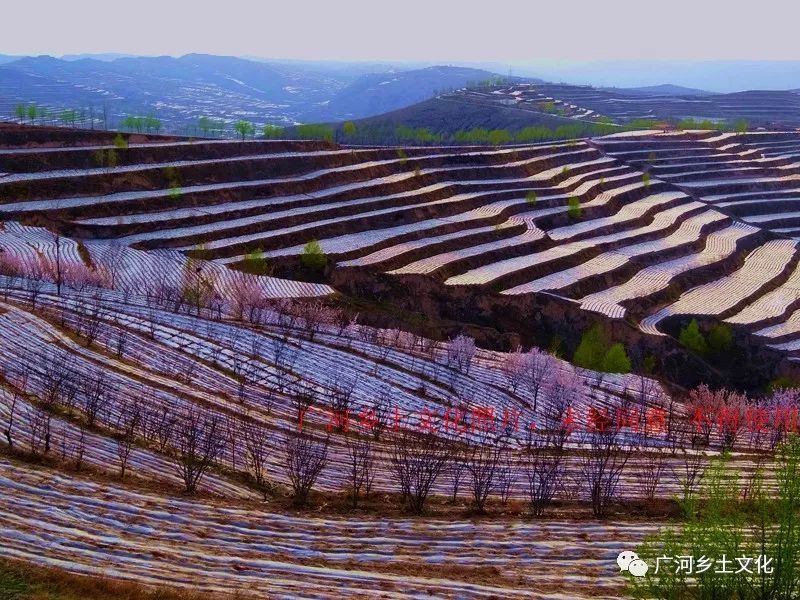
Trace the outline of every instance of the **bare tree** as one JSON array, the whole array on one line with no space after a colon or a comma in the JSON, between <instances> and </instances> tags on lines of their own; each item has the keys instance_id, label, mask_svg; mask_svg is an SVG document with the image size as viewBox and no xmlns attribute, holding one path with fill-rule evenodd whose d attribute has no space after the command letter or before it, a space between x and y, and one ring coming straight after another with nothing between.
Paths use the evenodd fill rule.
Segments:
<instances>
[{"instance_id":1,"label":"bare tree","mask_svg":"<svg viewBox=\"0 0 800 600\"><path fill-rule=\"evenodd\" d=\"M309 341L313 341L315 337L325 323L331 322L333 316L330 310L320 301L304 301L296 304L300 310L300 320L305 331L308 336Z\"/></svg>"},{"instance_id":2,"label":"bare tree","mask_svg":"<svg viewBox=\"0 0 800 600\"><path fill-rule=\"evenodd\" d=\"M507 446L503 448L501 461L497 475L497 491L503 504L507 504L518 478L519 465L510 447Z\"/></svg>"},{"instance_id":3,"label":"bare tree","mask_svg":"<svg viewBox=\"0 0 800 600\"><path fill-rule=\"evenodd\" d=\"M373 419L370 429L375 441L378 441L389 424L392 404L388 389L382 385L376 394L372 404L371 411Z\"/></svg>"},{"instance_id":4,"label":"bare tree","mask_svg":"<svg viewBox=\"0 0 800 600\"><path fill-rule=\"evenodd\" d=\"M494 491L497 484L498 473L501 467L502 443L489 431L477 432L474 437L465 438L465 467L470 477L472 498L475 511L481 514L485 513L485 504L490 494Z\"/></svg>"},{"instance_id":5,"label":"bare tree","mask_svg":"<svg viewBox=\"0 0 800 600\"><path fill-rule=\"evenodd\" d=\"M679 417L677 409L675 397L670 394L666 403L666 439L668 443L672 454L674 455L677 450L678 442L678 427Z\"/></svg>"},{"instance_id":6,"label":"bare tree","mask_svg":"<svg viewBox=\"0 0 800 600\"><path fill-rule=\"evenodd\" d=\"M53 233L53 236L55 248L55 259L53 267L53 272L54 280L56 285L57 295L61 296L63 280L62 247L61 249L62 240L60 233L57 228ZM57 204L54 208L58 208Z\"/></svg>"},{"instance_id":7,"label":"bare tree","mask_svg":"<svg viewBox=\"0 0 800 600\"><path fill-rule=\"evenodd\" d=\"M334 318L333 323L336 327L335 334L338 338L344 337L345 333L351 333L351 328L354 329L357 325L358 317L359 317L358 313L351 317L345 310L339 310L334 312Z\"/></svg>"},{"instance_id":8,"label":"bare tree","mask_svg":"<svg viewBox=\"0 0 800 600\"><path fill-rule=\"evenodd\" d=\"M296 326L300 311L296 308L297 301L290 298L281 298L274 303L273 305L277 318L277 324L282 327L288 330L294 329Z\"/></svg>"},{"instance_id":9,"label":"bare tree","mask_svg":"<svg viewBox=\"0 0 800 600\"><path fill-rule=\"evenodd\" d=\"M83 465L86 449L86 424L82 421L78 424L79 430L79 435L74 445L73 462L76 471L81 471Z\"/></svg>"},{"instance_id":10,"label":"bare tree","mask_svg":"<svg viewBox=\"0 0 800 600\"><path fill-rule=\"evenodd\" d=\"M267 485L266 472L267 458L270 453L269 438L269 431L262 423L255 421L245 422L243 427L246 455L246 463L249 471L258 486L263 492L265 500L271 488Z\"/></svg>"},{"instance_id":11,"label":"bare tree","mask_svg":"<svg viewBox=\"0 0 800 600\"><path fill-rule=\"evenodd\" d=\"M704 449L708 447L705 443L705 433L697 429L695 425L685 420L676 421L676 435L681 454L681 461L679 467L673 469L673 475L681 487L683 502L686 504L692 502L701 480L705 467L706 461Z\"/></svg>"},{"instance_id":12,"label":"bare tree","mask_svg":"<svg viewBox=\"0 0 800 600\"><path fill-rule=\"evenodd\" d=\"M175 429L178 424L178 418L168 406L161 404L155 412L149 418L151 434L156 442L160 452L165 452L175 434ZM152 405L145 402L142 403L146 405Z\"/></svg>"},{"instance_id":13,"label":"bare tree","mask_svg":"<svg viewBox=\"0 0 800 600\"><path fill-rule=\"evenodd\" d=\"M102 293L99 289L92 297L88 305L81 302L76 305L77 326L76 328L78 335L84 337L86 347L90 347L97 338L102 328L104 311L102 301Z\"/></svg>"},{"instance_id":14,"label":"bare tree","mask_svg":"<svg viewBox=\"0 0 800 600\"><path fill-rule=\"evenodd\" d=\"M105 372L101 370L97 373L87 373L83 378L80 384L83 403L83 409L87 426L91 428L95 426L98 416L105 408L108 404L113 392L107 382Z\"/></svg>"},{"instance_id":15,"label":"bare tree","mask_svg":"<svg viewBox=\"0 0 800 600\"><path fill-rule=\"evenodd\" d=\"M231 468L235 471L237 470L237 461L239 445L239 439L242 433L239 419L230 415L226 415L223 420L224 424L225 445L229 452Z\"/></svg>"},{"instance_id":16,"label":"bare tree","mask_svg":"<svg viewBox=\"0 0 800 600\"><path fill-rule=\"evenodd\" d=\"M440 475L451 456L451 445L449 441L433 432L416 432L406 429L391 438L391 449L390 466L398 481L402 495L407 502L410 510L415 514L421 514L432 487Z\"/></svg>"},{"instance_id":17,"label":"bare tree","mask_svg":"<svg viewBox=\"0 0 800 600\"><path fill-rule=\"evenodd\" d=\"M371 489L375 474L373 443L371 438L353 435L346 437L348 479L353 510L358 507L358 501L362 491L368 494Z\"/></svg>"},{"instance_id":18,"label":"bare tree","mask_svg":"<svg viewBox=\"0 0 800 600\"><path fill-rule=\"evenodd\" d=\"M14 437L15 419L17 415L17 409L19 402L27 396L27 390L30 371L27 363L18 367L14 365L13 369L6 370L3 377L12 388L11 395L12 396L7 425L4 429L4 434L10 449L14 449Z\"/></svg>"},{"instance_id":19,"label":"bare tree","mask_svg":"<svg viewBox=\"0 0 800 600\"><path fill-rule=\"evenodd\" d=\"M37 429L41 428L41 434L44 446L43 450L44 454L48 454L51 448L52 435L51 426L53 417L61 405L70 411L74 404L74 400L77 390L72 378L73 374L70 368L64 365L58 365L52 362L46 362L41 378L42 384L41 394L39 402L34 413L34 417L37 424ZM37 453L32 448L33 454Z\"/></svg>"},{"instance_id":20,"label":"bare tree","mask_svg":"<svg viewBox=\"0 0 800 600\"><path fill-rule=\"evenodd\" d=\"M313 391L311 387L303 385L297 385L295 390L292 391L292 397L295 408L296 419L298 430L303 428L306 415L314 404L316 399Z\"/></svg>"},{"instance_id":21,"label":"bare tree","mask_svg":"<svg viewBox=\"0 0 800 600\"><path fill-rule=\"evenodd\" d=\"M256 354L248 355L237 350L235 340L232 344L233 350L228 354L231 360L233 373L237 382L237 398L240 403L244 403L246 399L249 386L254 379L259 366ZM256 337L254 335L253 340L254 347L257 347ZM234 336L238 336L238 329Z\"/></svg>"},{"instance_id":22,"label":"bare tree","mask_svg":"<svg viewBox=\"0 0 800 600\"><path fill-rule=\"evenodd\" d=\"M276 383L277 391L282 394L291 382L294 365L298 356L298 351L294 343L289 340L288 336L285 334L272 339L271 349L272 351L272 361L275 367Z\"/></svg>"},{"instance_id":23,"label":"bare tree","mask_svg":"<svg viewBox=\"0 0 800 600\"><path fill-rule=\"evenodd\" d=\"M447 470L450 479L451 499L452 504L456 502L464 479L467 474L464 458L464 449L459 445L453 445L452 453Z\"/></svg>"},{"instance_id":24,"label":"bare tree","mask_svg":"<svg viewBox=\"0 0 800 600\"><path fill-rule=\"evenodd\" d=\"M125 268L126 258L126 248L114 239L106 244L101 255L101 259L98 266L105 281L106 285L112 289L118 289L120 275Z\"/></svg>"},{"instance_id":25,"label":"bare tree","mask_svg":"<svg viewBox=\"0 0 800 600\"><path fill-rule=\"evenodd\" d=\"M190 494L195 492L201 479L214 461L218 459L224 448L224 434L220 417L214 413L204 411L193 406L180 418L174 431L175 458L178 471L184 482L186 492Z\"/></svg>"},{"instance_id":26,"label":"bare tree","mask_svg":"<svg viewBox=\"0 0 800 600\"><path fill-rule=\"evenodd\" d=\"M532 514L538 517L542 516L547 506L551 503L556 491L563 481L564 473L564 458L563 447L566 437L559 428L564 426L557 426L555 430L544 428L532 430L529 434L528 452L526 470L528 485L528 494Z\"/></svg>"},{"instance_id":27,"label":"bare tree","mask_svg":"<svg viewBox=\"0 0 800 600\"><path fill-rule=\"evenodd\" d=\"M354 393L356 389L357 380L344 373L339 373L332 377L329 383L331 399L331 406L335 414L337 431L341 432L345 430L347 426Z\"/></svg>"},{"instance_id":28,"label":"bare tree","mask_svg":"<svg viewBox=\"0 0 800 600\"><path fill-rule=\"evenodd\" d=\"M24 417L28 425L29 441L30 454L38 457L43 445L45 445L45 454L49 451L50 437L50 424L51 414L35 404L25 405Z\"/></svg>"},{"instance_id":29,"label":"bare tree","mask_svg":"<svg viewBox=\"0 0 800 600\"><path fill-rule=\"evenodd\" d=\"M116 331L116 339L114 345L114 351L117 357L118 358L122 358L126 351L129 334L127 329L124 327L119 327Z\"/></svg>"},{"instance_id":30,"label":"bare tree","mask_svg":"<svg viewBox=\"0 0 800 600\"><path fill-rule=\"evenodd\" d=\"M321 440L308 433L291 428L286 434L284 440L285 462L285 469L292 487L294 504L298 506L306 505L310 493L316 480L326 464L329 444L329 438L327 437Z\"/></svg>"},{"instance_id":31,"label":"bare tree","mask_svg":"<svg viewBox=\"0 0 800 600\"><path fill-rule=\"evenodd\" d=\"M667 456L665 452L662 448L656 446L652 446L644 449L638 455L638 459L634 465L636 469L635 474L636 479L646 499L652 502L655 499L660 483L667 471Z\"/></svg>"},{"instance_id":32,"label":"bare tree","mask_svg":"<svg viewBox=\"0 0 800 600\"><path fill-rule=\"evenodd\" d=\"M634 450L631 444L625 440L620 425L620 415L627 413L627 401L621 398L618 405L607 411L596 409L587 436L586 452L582 458L582 473L588 485L593 514L597 517L605 517L609 507L615 496L621 474Z\"/></svg>"},{"instance_id":33,"label":"bare tree","mask_svg":"<svg viewBox=\"0 0 800 600\"><path fill-rule=\"evenodd\" d=\"M116 442L116 450L120 465L120 479L124 480L125 475L130 455L135 441L136 433L141 424L142 418L142 412L141 405L137 398L129 397L119 403L119 411L117 419L115 440Z\"/></svg>"}]
</instances>

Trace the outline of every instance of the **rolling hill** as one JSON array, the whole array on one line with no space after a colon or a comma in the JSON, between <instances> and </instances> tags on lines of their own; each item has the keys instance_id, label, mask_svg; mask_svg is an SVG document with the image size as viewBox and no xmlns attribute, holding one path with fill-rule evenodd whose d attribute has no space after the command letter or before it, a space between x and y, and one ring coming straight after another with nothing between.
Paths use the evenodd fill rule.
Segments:
<instances>
[{"instance_id":1,"label":"rolling hill","mask_svg":"<svg viewBox=\"0 0 800 600\"><path fill-rule=\"evenodd\" d=\"M763 481L767 495L790 479L775 448L797 425L797 390L760 391L776 375L797 377L800 358L800 214L798 207L800 136L797 132L635 131L593 138L506 147L349 147L311 140L189 140L98 131L5 125L0 126L0 358L0 581L16 593L15 560L90 579L88 585L114 590L120 580L148 587L138 597L165 597L165 587L227 598L419 596L474 598L618 598L631 590L614 557L678 521L680 498L708 498L705 474L722 468L735 497ZM677 329L692 318L707 348L677 342ZM690 386L728 375L723 384L751 388L748 394ZM581 346L603 360L583 363Z\"/></svg>"},{"instance_id":2,"label":"rolling hill","mask_svg":"<svg viewBox=\"0 0 800 600\"><path fill-rule=\"evenodd\" d=\"M282 277L295 278L307 242L316 239L332 266L325 280L349 294L388 299L404 309L423 310L427 317L521 332L526 342L548 346L556 336L574 350L580 332L593 322L618 323L639 353L686 356L673 338L690 317L707 324L728 323L742 340L741 348L765 356L758 365L739 365L741 378L761 382L794 365L799 357L793 314L798 303L793 282L800 228L795 203L800 141L794 132L723 134L716 132L657 133L644 131L591 139L515 146L501 149L468 147L342 148L319 142L266 141L166 142L119 149L105 145L71 148L0 150L1 217L31 224L55 223L62 232L84 240L105 239L140 250L168 252L178 264L184 254L231 266L248 267L253 252L261 253ZM689 386L695 377L709 375L700 364L696 373L665 357L665 374ZM536 332L526 332L519 317L488 320L487 313L509 310L518 315L534 310L542 324ZM502 347L502 334L483 332L486 344ZM97 161L111 153L115 156L112 167Z\"/></svg>"},{"instance_id":3,"label":"rolling hill","mask_svg":"<svg viewBox=\"0 0 800 600\"><path fill-rule=\"evenodd\" d=\"M12 117L17 103L36 103L51 111L50 121L58 122L60 110L81 109L86 119L93 117L97 127L114 127L127 115L156 115L166 131L177 132L196 128L200 115L230 122L245 118L259 124L286 124L356 118L402 107L432 96L435 90L449 89L492 77L491 73L474 69L443 67L374 73L374 65L361 66L319 63L267 62L220 56L193 54L177 58L169 57L71 58L62 60L46 56L11 59L0 67L0 114Z\"/></svg>"},{"instance_id":4,"label":"rolling hill","mask_svg":"<svg viewBox=\"0 0 800 600\"><path fill-rule=\"evenodd\" d=\"M518 83L510 85L466 88L440 94L433 98L399 110L356 121L372 143L395 143L399 141L393 136L396 126L426 128L443 135L444 140L453 140L453 133L474 128L501 129L517 132L527 127L543 127L554 130L563 125L582 126L590 135L593 123L624 126L634 123L666 122L674 125L686 120L699 123L705 121L731 126L738 121L745 122L749 127L782 130L800 127L800 94L795 91L750 91L727 94L713 94L671 86L659 86L640 90L610 89L547 83ZM570 127L567 135L582 135Z\"/></svg>"},{"instance_id":5,"label":"rolling hill","mask_svg":"<svg viewBox=\"0 0 800 600\"><path fill-rule=\"evenodd\" d=\"M436 66L417 70L381 73L364 75L344 89L324 107L331 118L318 120L335 120L358 119L396 110L430 98L438 93L498 77L492 72L460 67Z\"/></svg>"}]
</instances>

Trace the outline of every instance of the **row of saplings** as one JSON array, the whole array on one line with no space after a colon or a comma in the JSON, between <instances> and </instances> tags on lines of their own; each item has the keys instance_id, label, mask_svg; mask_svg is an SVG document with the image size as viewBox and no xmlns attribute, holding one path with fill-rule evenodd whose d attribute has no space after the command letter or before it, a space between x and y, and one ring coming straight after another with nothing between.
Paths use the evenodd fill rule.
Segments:
<instances>
[{"instance_id":1,"label":"row of saplings","mask_svg":"<svg viewBox=\"0 0 800 600\"><path fill-rule=\"evenodd\" d=\"M743 396L724 390L713 391L703 385L693 390L679 414L672 403L663 418L648 424L647 413L631 409L632 403L621 398L611 410L594 411L591 424L578 432L568 418L574 405L569 393L556 393L544 407L542 425L519 436L500 427L477 429L466 421L459 429L450 423L434 431L411 427L381 432L387 426L371 424L372 430L340 434L344 468L339 467L354 509L362 496L370 493L379 463L389 475L389 484L409 511L421 515L431 493L449 493L453 504L465 489L475 513L484 514L489 496L495 496L505 505L521 485L532 515L541 516L557 495L573 500L584 494L595 517L605 517L616 499L623 471L627 469L641 497L652 503L669 479L675 483L672 494L683 506L692 501L715 454L747 450L755 466L746 482L744 495L752 495L764 467L781 443L796 431L800 395L794 390L779 390L761 402L746 404ZM303 506L308 502L313 485L328 463L331 438L327 431L308 428L288 431L283 436L285 469L296 505ZM632 424L630 414L637 414L639 421Z\"/></svg>"},{"instance_id":2,"label":"row of saplings","mask_svg":"<svg viewBox=\"0 0 800 600\"><path fill-rule=\"evenodd\" d=\"M277 489L268 476L277 445L282 452L278 464L288 481L294 503L299 506L307 504L313 486L332 457L345 466L339 470L355 508L362 497L371 491L380 465L387 465L390 479L409 511L420 514L437 483L449 476L454 500L466 486L477 512L484 512L489 495L496 494L506 502L524 469L533 513L541 515L560 487L566 471L567 442L572 434L566 417L579 395L567 388L551 397L542 426L521 440L494 427L477 428L466 415L450 427L425 430L418 425L395 428L390 422L395 411L389 402L376 402L367 425L348 431L347 421L312 423L312 401L307 397L297 400L297 421L279 432L258 421L229 416L192 405L181 411L160 402L152 389L139 382L123 389L116 388L106 373L83 373L74 361L65 363L44 362L40 370L19 359L5 359L0 367L0 381L8 393L3 396L10 404L1 427L7 446L18 455L59 461L79 471L91 463L108 463L108 457L92 461L92 432L113 440L121 480L137 466L130 462L136 448L146 448L170 457L187 493L194 493L209 470L214 467L236 474L246 470L247 478L267 496ZM602 516L614 494L618 477L634 450L617 427L609 427L591 434L581 476L589 482L593 509ZM336 443L342 450L338 458L329 451Z\"/></svg>"},{"instance_id":3,"label":"row of saplings","mask_svg":"<svg viewBox=\"0 0 800 600\"><path fill-rule=\"evenodd\" d=\"M280 432L254 420L224 415L192 405L181 412L159 401L150 387L135 383L136 389L115 389L104 373L84 373L74 364L46 362L36 370L22 360L4 362L1 379L11 403L2 429L8 446L34 456L55 456L81 469L90 451L87 432L96 431L114 440L121 478L125 477L134 447L145 447L171 457L188 493L194 493L208 469L215 465L244 473L265 495L276 489L268 475L276 462L288 481L294 503L305 506L320 475L332 459L355 507L372 490L377 474L389 474L384 486L395 490L409 511L421 514L430 495L447 490L454 500L467 489L475 512L484 512L490 495L505 503L521 486L534 515L541 515L557 495L576 497L582 488L596 516L605 516L614 500L624 468L630 469L643 498L654 499L667 476L673 475L687 498L700 482L709 448L742 449L745 442L758 461L763 461L788 433L796 431L798 396L795 390L779 391L758 402L735 393L696 388L679 412L671 401L654 434L647 412L631 410L636 405L622 397L616 406L594 411L591 423L578 430L571 416L585 391L578 376L552 387L539 410L537 427L516 430L495 421L479 421L466 409L452 422L406 422L396 427L392 420L396 412L389 399L378 399L355 428L345 419L321 421L326 408L309 395L295 397L297 421ZM70 422L72 432L62 424L54 425L54 419ZM272 460L277 446L282 452L277 462ZM349 406L337 414L348 414Z\"/></svg>"}]
</instances>

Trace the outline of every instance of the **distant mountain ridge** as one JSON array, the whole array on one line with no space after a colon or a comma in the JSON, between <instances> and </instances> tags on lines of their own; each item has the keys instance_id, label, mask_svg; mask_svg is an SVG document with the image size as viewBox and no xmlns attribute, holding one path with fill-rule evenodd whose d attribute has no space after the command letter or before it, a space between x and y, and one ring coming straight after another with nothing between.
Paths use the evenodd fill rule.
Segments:
<instances>
[{"instance_id":1,"label":"distant mountain ridge","mask_svg":"<svg viewBox=\"0 0 800 600\"><path fill-rule=\"evenodd\" d=\"M457 97L444 102L431 102L436 97L492 78L543 84L542 78L502 77L490 68L403 63L277 60L196 54L181 56L131 56L108 53L67 55L59 59L50 56L20 57L0 55L0 118L13 118L16 105L34 103L49 110L49 123L58 123L64 110L74 109L82 113L78 124L115 128L128 116L153 116L160 120L165 132L199 135L198 118L207 117L224 121L231 132L231 123L245 118L260 127L266 123L287 126L304 123L374 120L387 126L408 119L408 125L446 131L456 127L497 127L554 126L575 121L560 115L521 111L513 106L519 98L485 97L479 101L456 107ZM683 114L690 118L727 118L731 114L717 115L718 103L724 100L719 93L671 82L627 87L594 87L551 84L554 99L566 92L564 107L569 114L571 105L581 106L598 115L610 114L613 118L665 118ZM734 102L750 101L734 94L745 94L759 105L770 106L778 112L772 120L763 111L752 121L769 125L770 121L794 123L796 92L770 92L765 105L757 90L733 94ZM662 69L650 74L651 78L663 77L668 81L684 81L664 64ZM597 77L604 72L598 62ZM624 71L615 80L625 80Z\"/></svg>"},{"instance_id":2,"label":"distant mountain ridge","mask_svg":"<svg viewBox=\"0 0 800 600\"><path fill-rule=\"evenodd\" d=\"M495 73L470 68L450 66L434 66L421 69L363 75L337 95L326 107L329 118L321 120L341 120L342 116L346 118L363 118L400 109L430 98L437 92L460 88L472 84L498 77ZM333 115L341 115L338 119Z\"/></svg>"},{"instance_id":3,"label":"distant mountain ridge","mask_svg":"<svg viewBox=\"0 0 800 600\"><path fill-rule=\"evenodd\" d=\"M514 73L539 77L548 80L580 85L621 88L640 88L660 85L665 82L692 89L701 89L717 93L730 93L747 90L770 90L783 91L800 88L800 60L659 60L624 59L616 60L560 61L536 60L513 63ZM482 68L492 68L491 64Z\"/></svg>"},{"instance_id":4,"label":"distant mountain ridge","mask_svg":"<svg viewBox=\"0 0 800 600\"><path fill-rule=\"evenodd\" d=\"M60 59L48 56L17 58L0 65L0 114L12 116L16 104L33 102L52 109L84 109L108 113L118 122L125 115L155 115L172 129L193 125L201 115L231 121L246 119L259 124L270 123L288 125L300 122L336 121L364 117L401 108L432 97L435 92L498 76L488 71L468 68L443 66L375 73L369 68L339 64L253 61L236 57L190 54L179 57L114 57L110 55L89 56L75 55Z\"/></svg>"}]
</instances>

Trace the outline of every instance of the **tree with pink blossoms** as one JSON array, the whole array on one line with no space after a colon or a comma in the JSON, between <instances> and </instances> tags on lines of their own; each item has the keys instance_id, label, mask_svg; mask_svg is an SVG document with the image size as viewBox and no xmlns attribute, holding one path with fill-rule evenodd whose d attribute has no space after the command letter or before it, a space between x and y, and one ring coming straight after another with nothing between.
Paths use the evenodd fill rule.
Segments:
<instances>
[{"instance_id":1,"label":"tree with pink blossoms","mask_svg":"<svg viewBox=\"0 0 800 600\"><path fill-rule=\"evenodd\" d=\"M523 364L523 380L526 387L532 400L532 407L535 412L537 409L538 401L543 392L547 389L554 380L556 372L556 360L554 356L544 351L537 348L532 348L529 352L525 354Z\"/></svg>"},{"instance_id":2,"label":"tree with pink blossoms","mask_svg":"<svg viewBox=\"0 0 800 600\"><path fill-rule=\"evenodd\" d=\"M469 373L476 349L474 339L459 333L459 335L449 340L447 347L447 359L448 365L465 374Z\"/></svg>"},{"instance_id":3,"label":"tree with pink blossoms","mask_svg":"<svg viewBox=\"0 0 800 600\"><path fill-rule=\"evenodd\" d=\"M525 376L526 366L525 355L519 346L513 352L507 353L503 359L501 366L501 371L508 387L512 392L516 394L518 388Z\"/></svg>"}]
</instances>

